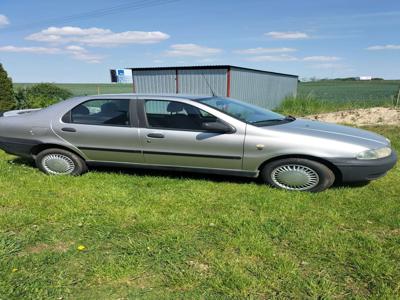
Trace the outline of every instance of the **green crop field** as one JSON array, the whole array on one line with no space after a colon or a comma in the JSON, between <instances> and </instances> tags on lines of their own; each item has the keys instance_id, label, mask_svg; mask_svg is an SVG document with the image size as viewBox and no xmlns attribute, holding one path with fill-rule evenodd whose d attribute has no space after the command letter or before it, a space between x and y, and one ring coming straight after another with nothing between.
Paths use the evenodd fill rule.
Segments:
<instances>
[{"instance_id":1,"label":"green crop field","mask_svg":"<svg viewBox=\"0 0 400 300\"><path fill-rule=\"evenodd\" d=\"M298 91L299 98L303 98L309 96L313 97L317 99L337 102L356 101L374 101L378 103L391 101L400 88L400 80L390 80L358 81L351 81L325 80L327 81L305 82L299 84Z\"/></svg>"},{"instance_id":2,"label":"green crop field","mask_svg":"<svg viewBox=\"0 0 400 300\"><path fill-rule=\"evenodd\" d=\"M286 99L276 110L284 114L290 114L298 116L302 116L311 114L328 112L351 109L366 108L380 106L393 106L397 99L400 87L400 81L396 80L388 81L349 81L327 80L325 81L299 83L297 97Z\"/></svg>"},{"instance_id":3,"label":"green crop field","mask_svg":"<svg viewBox=\"0 0 400 300\"><path fill-rule=\"evenodd\" d=\"M400 169L398 164L386 177L362 187L348 187L338 186L317 194L282 191L268 187L255 180L228 177L147 171L97 169L80 177L50 177L40 172L27 161L0 152L0 299L273 299L400 299ZM400 136L398 127L368 128L391 138L395 148L400 151Z\"/></svg>"},{"instance_id":4,"label":"green crop field","mask_svg":"<svg viewBox=\"0 0 400 300\"><path fill-rule=\"evenodd\" d=\"M76 96L91 95L102 94L125 93L132 93L133 88L131 84L79 84L62 84L54 83L58 86L66 89L72 92ZM14 83L14 87L17 89L21 87L26 87L34 85L33 83Z\"/></svg>"}]
</instances>

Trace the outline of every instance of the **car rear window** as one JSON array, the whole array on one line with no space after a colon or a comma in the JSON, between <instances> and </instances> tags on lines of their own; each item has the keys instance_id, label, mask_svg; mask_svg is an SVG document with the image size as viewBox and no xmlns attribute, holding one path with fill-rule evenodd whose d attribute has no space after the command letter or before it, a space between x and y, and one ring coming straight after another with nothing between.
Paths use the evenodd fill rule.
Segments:
<instances>
[{"instance_id":1,"label":"car rear window","mask_svg":"<svg viewBox=\"0 0 400 300\"><path fill-rule=\"evenodd\" d=\"M96 99L87 101L77 106L70 111L68 118L64 118L63 117L63 121L68 119L69 123L85 124L89 125L122 126L130 126L130 121L129 106L130 100L126 99Z\"/></svg>"}]
</instances>

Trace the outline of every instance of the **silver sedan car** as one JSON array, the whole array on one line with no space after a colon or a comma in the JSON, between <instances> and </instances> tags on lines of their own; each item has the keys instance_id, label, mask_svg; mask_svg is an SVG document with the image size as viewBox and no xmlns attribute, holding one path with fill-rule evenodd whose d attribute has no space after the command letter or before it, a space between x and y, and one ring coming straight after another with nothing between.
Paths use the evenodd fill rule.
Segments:
<instances>
[{"instance_id":1,"label":"silver sedan car","mask_svg":"<svg viewBox=\"0 0 400 300\"><path fill-rule=\"evenodd\" d=\"M134 94L92 96L73 98L40 110L6 114L0 117L0 147L9 153L19 156L33 158L41 171L53 175L79 175L86 172L89 166L103 165L110 166L122 166L211 173L252 177L260 176L265 183L282 189L314 192L325 190L336 181L347 182L366 182L381 177L395 165L397 158L389 140L382 136L365 130L286 116L233 99L216 97L142 95Z\"/></svg>"}]
</instances>

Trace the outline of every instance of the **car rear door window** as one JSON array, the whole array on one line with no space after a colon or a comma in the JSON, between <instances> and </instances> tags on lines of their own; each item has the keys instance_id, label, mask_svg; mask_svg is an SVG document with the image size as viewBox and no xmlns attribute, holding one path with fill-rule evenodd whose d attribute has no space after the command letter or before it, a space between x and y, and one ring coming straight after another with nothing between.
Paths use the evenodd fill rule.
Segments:
<instances>
[{"instance_id":1,"label":"car rear door window","mask_svg":"<svg viewBox=\"0 0 400 300\"><path fill-rule=\"evenodd\" d=\"M130 120L129 107L130 99L115 99L109 100L97 99L87 101L77 106L71 110L70 115L70 122L72 123L94 125L117 126L130 126Z\"/></svg>"},{"instance_id":2,"label":"car rear door window","mask_svg":"<svg viewBox=\"0 0 400 300\"><path fill-rule=\"evenodd\" d=\"M184 130L203 131L202 124L205 122L217 122L218 120L216 117L194 106L182 102L161 100L145 100L145 110L148 124L150 128L173 129Z\"/></svg>"}]
</instances>

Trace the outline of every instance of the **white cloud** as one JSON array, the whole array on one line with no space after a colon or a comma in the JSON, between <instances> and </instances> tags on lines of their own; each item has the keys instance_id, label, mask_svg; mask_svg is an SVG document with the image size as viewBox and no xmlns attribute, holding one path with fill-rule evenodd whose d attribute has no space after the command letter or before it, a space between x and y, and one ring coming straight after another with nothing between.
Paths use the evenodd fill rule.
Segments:
<instances>
[{"instance_id":1,"label":"white cloud","mask_svg":"<svg viewBox=\"0 0 400 300\"><path fill-rule=\"evenodd\" d=\"M9 46L0 46L0 52L20 53L24 53L41 54L57 54L61 52L61 49L57 48L41 47L22 47L7 45Z\"/></svg>"},{"instance_id":2,"label":"white cloud","mask_svg":"<svg viewBox=\"0 0 400 300\"><path fill-rule=\"evenodd\" d=\"M157 43L165 40L171 37L167 34L159 31L144 32L146 31L128 31L116 33L108 29L96 28L97 27L87 28L73 27L68 26L64 27L50 27L46 29L28 36L25 38L28 40L51 43L56 44L75 43L92 46L104 47L117 46L127 44L146 44Z\"/></svg>"},{"instance_id":3,"label":"white cloud","mask_svg":"<svg viewBox=\"0 0 400 300\"><path fill-rule=\"evenodd\" d=\"M265 33L265 35L274 39L306 39L311 37L306 33L302 32L276 32L275 31L271 32Z\"/></svg>"},{"instance_id":4,"label":"white cloud","mask_svg":"<svg viewBox=\"0 0 400 300\"><path fill-rule=\"evenodd\" d=\"M381 45L371 46L365 49L374 51L379 50L400 50L400 45L395 45L390 44L386 45Z\"/></svg>"},{"instance_id":5,"label":"white cloud","mask_svg":"<svg viewBox=\"0 0 400 300\"><path fill-rule=\"evenodd\" d=\"M9 45L7 46L0 46L0 52L18 53L39 54L53 55L58 54L67 54L74 59L84 61L88 63L100 63L104 56L91 53L83 47L74 45L68 46L64 48L44 47L22 47Z\"/></svg>"},{"instance_id":6,"label":"white cloud","mask_svg":"<svg viewBox=\"0 0 400 300\"><path fill-rule=\"evenodd\" d=\"M81 46L71 45L72 46L67 46L65 49L66 52L71 55L73 59L84 61L88 63L99 63L104 59L104 55L93 54L91 53Z\"/></svg>"},{"instance_id":7,"label":"white cloud","mask_svg":"<svg viewBox=\"0 0 400 300\"><path fill-rule=\"evenodd\" d=\"M80 46L72 45L68 46L65 49L72 52L85 52L86 50L86 49Z\"/></svg>"},{"instance_id":8,"label":"white cloud","mask_svg":"<svg viewBox=\"0 0 400 300\"><path fill-rule=\"evenodd\" d=\"M0 28L6 26L10 24L8 17L4 15L0 14Z\"/></svg>"},{"instance_id":9,"label":"white cloud","mask_svg":"<svg viewBox=\"0 0 400 300\"><path fill-rule=\"evenodd\" d=\"M275 53L279 53L292 52L297 51L297 49L284 47L278 48L270 48L256 47L258 48L253 48L238 50L234 51L235 53L242 54L256 54Z\"/></svg>"},{"instance_id":10,"label":"white cloud","mask_svg":"<svg viewBox=\"0 0 400 300\"><path fill-rule=\"evenodd\" d=\"M183 56L202 57L215 55L222 52L222 50L217 48L211 48L202 46L195 44L176 44L170 46L170 49L165 52L167 56Z\"/></svg>"},{"instance_id":11,"label":"white cloud","mask_svg":"<svg viewBox=\"0 0 400 300\"><path fill-rule=\"evenodd\" d=\"M296 61L299 59L296 57L284 54L281 55L271 56L258 56L250 57L246 59L247 61L258 62L268 61L271 62L279 62Z\"/></svg>"},{"instance_id":12,"label":"white cloud","mask_svg":"<svg viewBox=\"0 0 400 300\"><path fill-rule=\"evenodd\" d=\"M337 61L341 59L340 57L332 56L311 56L307 57L304 57L303 59L304 61L317 62L330 62Z\"/></svg>"}]
</instances>

